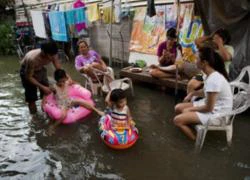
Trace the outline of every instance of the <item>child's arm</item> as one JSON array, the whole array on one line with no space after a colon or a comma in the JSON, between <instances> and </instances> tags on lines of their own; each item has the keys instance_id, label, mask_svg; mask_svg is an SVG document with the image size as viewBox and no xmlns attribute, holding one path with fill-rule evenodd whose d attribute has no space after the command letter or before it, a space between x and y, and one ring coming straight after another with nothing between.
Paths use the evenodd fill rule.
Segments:
<instances>
[{"instance_id":1,"label":"child's arm","mask_svg":"<svg viewBox=\"0 0 250 180\"><path fill-rule=\"evenodd\" d=\"M133 121L131 113L129 108L129 106L127 110L128 120L128 125L135 126L135 122Z\"/></svg>"},{"instance_id":2,"label":"child's arm","mask_svg":"<svg viewBox=\"0 0 250 180\"><path fill-rule=\"evenodd\" d=\"M112 107L112 102L110 100L111 90L107 95L105 99L105 102L108 107Z\"/></svg>"},{"instance_id":3,"label":"child's arm","mask_svg":"<svg viewBox=\"0 0 250 180\"><path fill-rule=\"evenodd\" d=\"M129 107L127 107L127 111L128 119L131 120L132 120L132 117Z\"/></svg>"}]
</instances>

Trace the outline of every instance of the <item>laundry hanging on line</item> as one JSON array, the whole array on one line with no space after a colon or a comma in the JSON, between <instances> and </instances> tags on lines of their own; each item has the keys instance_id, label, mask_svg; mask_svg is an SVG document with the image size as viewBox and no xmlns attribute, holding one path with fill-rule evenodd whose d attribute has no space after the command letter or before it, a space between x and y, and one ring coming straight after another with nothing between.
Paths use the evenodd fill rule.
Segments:
<instances>
[{"instance_id":1,"label":"laundry hanging on line","mask_svg":"<svg viewBox=\"0 0 250 180\"><path fill-rule=\"evenodd\" d=\"M114 11L115 21L116 23L120 23L121 19L121 11L122 13L121 6L121 0L114 0Z\"/></svg>"},{"instance_id":2,"label":"laundry hanging on line","mask_svg":"<svg viewBox=\"0 0 250 180\"><path fill-rule=\"evenodd\" d=\"M34 31L36 36L41 38L45 38L46 39L48 37L46 32L44 19L44 15L42 11L32 11L30 12L31 14L32 22Z\"/></svg>"},{"instance_id":3,"label":"laundry hanging on line","mask_svg":"<svg viewBox=\"0 0 250 180\"><path fill-rule=\"evenodd\" d=\"M49 17L51 29L52 35L52 39L56 40L57 41L62 41L67 42L68 40L68 36L66 24L65 12L55 11L51 12L49 12Z\"/></svg>"},{"instance_id":4,"label":"laundry hanging on line","mask_svg":"<svg viewBox=\"0 0 250 180\"><path fill-rule=\"evenodd\" d=\"M156 15L156 12L154 0L147 0L147 15L150 17L152 17Z\"/></svg>"},{"instance_id":5,"label":"laundry hanging on line","mask_svg":"<svg viewBox=\"0 0 250 180\"><path fill-rule=\"evenodd\" d=\"M85 3L80 0L76 0L73 4L73 8L78 8L85 7Z\"/></svg>"},{"instance_id":6,"label":"laundry hanging on line","mask_svg":"<svg viewBox=\"0 0 250 180\"><path fill-rule=\"evenodd\" d=\"M87 27L87 19L85 15L85 8L77 8L65 12L66 14L66 21L69 28L69 30L71 37L77 37L83 34L84 34L84 32Z\"/></svg>"},{"instance_id":7,"label":"laundry hanging on line","mask_svg":"<svg viewBox=\"0 0 250 180\"><path fill-rule=\"evenodd\" d=\"M88 17L88 21L91 22L92 22L96 21L100 19L100 14L99 10L98 5L99 4L95 3L90 5L87 7L87 13L86 13Z\"/></svg>"}]
</instances>

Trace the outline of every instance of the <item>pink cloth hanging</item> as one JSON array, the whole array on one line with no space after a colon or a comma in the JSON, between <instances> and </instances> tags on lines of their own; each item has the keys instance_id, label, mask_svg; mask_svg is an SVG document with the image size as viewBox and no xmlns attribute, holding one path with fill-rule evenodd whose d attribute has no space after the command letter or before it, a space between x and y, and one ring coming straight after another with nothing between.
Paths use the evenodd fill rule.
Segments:
<instances>
[{"instance_id":1,"label":"pink cloth hanging","mask_svg":"<svg viewBox=\"0 0 250 180\"><path fill-rule=\"evenodd\" d=\"M73 7L76 8L85 7L85 3L80 0L76 0L73 4Z\"/></svg>"},{"instance_id":2,"label":"pink cloth hanging","mask_svg":"<svg viewBox=\"0 0 250 180\"><path fill-rule=\"evenodd\" d=\"M76 0L73 4L73 8L78 8L85 7L85 3L80 0ZM77 32L79 32L84 29L86 28L86 23L80 23L75 25Z\"/></svg>"}]
</instances>

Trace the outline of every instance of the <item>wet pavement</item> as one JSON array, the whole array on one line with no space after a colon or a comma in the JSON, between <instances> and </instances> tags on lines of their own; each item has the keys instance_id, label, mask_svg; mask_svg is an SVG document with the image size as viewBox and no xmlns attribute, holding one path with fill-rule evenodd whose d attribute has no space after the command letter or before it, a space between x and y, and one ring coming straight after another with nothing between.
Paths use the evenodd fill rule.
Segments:
<instances>
[{"instance_id":1,"label":"wet pavement","mask_svg":"<svg viewBox=\"0 0 250 180\"><path fill-rule=\"evenodd\" d=\"M129 106L140 133L139 140L132 148L122 151L113 150L104 145L99 136L97 128L98 116L93 114L84 121L69 125L62 125L58 127L55 134L51 136L47 136L45 132L47 130L49 120L40 109L37 115L32 118L29 114L28 109L24 101L23 91L18 74L19 63L16 57L0 57L0 175L0 179L188 179L192 180L197 179L205 179L250 180L250 112L248 111L236 117L234 124L234 128L233 143L231 148L227 147L226 138L224 132L208 132L201 154L194 154L194 143L189 140L175 127L171 121L174 115L173 109L175 102L174 95L170 92L166 93L158 88L145 84L135 83L135 98L129 96L128 101ZM82 77L75 71L73 63L68 63L63 65L75 81L83 83ZM98 108L104 109L103 97L95 97Z\"/></svg>"}]
</instances>

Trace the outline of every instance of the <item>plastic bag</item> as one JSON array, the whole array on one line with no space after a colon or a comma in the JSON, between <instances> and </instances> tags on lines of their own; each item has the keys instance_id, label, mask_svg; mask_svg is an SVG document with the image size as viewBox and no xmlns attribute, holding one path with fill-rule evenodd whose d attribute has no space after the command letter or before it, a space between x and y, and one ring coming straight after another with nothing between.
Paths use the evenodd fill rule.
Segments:
<instances>
[{"instance_id":1,"label":"plastic bag","mask_svg":"<svg viewBox=\"0 0 250 180\"><path fill-rule=\"evenodd\" d=\"M146 62L143 60L136 60L135 63L135 67L143 68L147 66Z\"/></svg>"}]
</instances>

